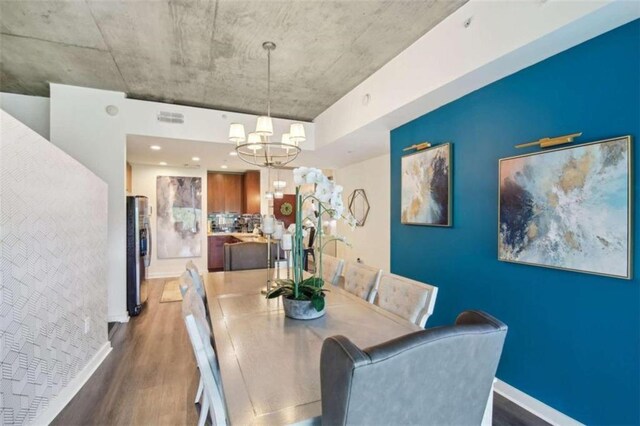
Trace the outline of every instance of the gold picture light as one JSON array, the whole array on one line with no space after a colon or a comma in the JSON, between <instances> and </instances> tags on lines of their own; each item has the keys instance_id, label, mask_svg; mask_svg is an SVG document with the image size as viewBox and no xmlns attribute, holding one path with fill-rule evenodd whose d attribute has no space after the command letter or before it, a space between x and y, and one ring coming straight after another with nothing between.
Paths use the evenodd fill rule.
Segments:
<instances>
[{"instance_id":1,"label":"gold picture light","mask_svg":"<svg viewBox=\"0 0 640 426\"><path fill-rule=\"evenodd\" d=\"M536 141L515 145L516 148L522 148L534 146L538 146L541 148L545 148L562 144L573 142L575 138L581 136L583 132L579 132L570 134L551 138L547 137L546 138L542 138Z\"/></svg>"},{"instance_id":2,"label":"gold picture light","mask_svg":"<svg viewBox=\"0 0 640 426\"><path fill-rule=\"evenodd\" d=\"M431 147L431 143L429 142L420 142L422 143L415 144L410 146L403 149L403 151L415 150L418 151Z\"/></svg>"}]
</instances>

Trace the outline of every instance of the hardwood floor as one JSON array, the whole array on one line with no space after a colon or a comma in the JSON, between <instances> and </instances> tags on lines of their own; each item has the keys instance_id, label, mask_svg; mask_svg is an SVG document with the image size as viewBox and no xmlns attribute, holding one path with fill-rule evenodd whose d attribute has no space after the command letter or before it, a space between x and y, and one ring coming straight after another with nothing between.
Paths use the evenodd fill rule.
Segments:
<instances>
[{"instance_id":1,"label":"hardwood floor","mask_svg":"<svg viewBox=\"0 0 640 426\"><path fill-rule=\"evenodd\" d=\"M190 345L181 315L181 302L159 303L165 279L149 280L149 299L143 312L128 323L108 327L113 349L108 357L80 391L51 424L60 426L91 425L196 425L198 414L193 402L198 381L198 376ZM539 426L548 424L501 396L495 394L493 422L494 426Z\"/></svg>"},{"instance_id":2,"label":"hardwood floor","mask_svg":"<svg viewBox=\"0 0 640 426\"><path fill-rule=\"evenodd\" d=\"M114 349L96 372L55 420L52 425L197 425L197 411L193 402L198 381L197 371L190 344L181 315L181 302L159 303L165 279L149 281L149 297L147 305L140 315L131 319L129 323L117 325L111 342Z\"/></svg>"}]
</instances>

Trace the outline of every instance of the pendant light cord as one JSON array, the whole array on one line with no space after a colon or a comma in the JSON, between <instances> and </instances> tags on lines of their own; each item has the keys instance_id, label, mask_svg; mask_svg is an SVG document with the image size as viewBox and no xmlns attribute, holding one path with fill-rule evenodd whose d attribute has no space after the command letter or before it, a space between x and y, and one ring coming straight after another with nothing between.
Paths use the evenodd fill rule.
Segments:
<instances>
[{"instance_id":1,"label":"pendant light cord","mask_svg":"<svg viewBox=\"0 0 640 426\"><path fill-rule=\"evenodd\" d=\"M267 49L268 57L268 82L267 86L268 92L268 99L267 112L267 116L270 117L270 92L271 94L270 85L270 63L271 49Z\"/></svg>"}]
</instances>

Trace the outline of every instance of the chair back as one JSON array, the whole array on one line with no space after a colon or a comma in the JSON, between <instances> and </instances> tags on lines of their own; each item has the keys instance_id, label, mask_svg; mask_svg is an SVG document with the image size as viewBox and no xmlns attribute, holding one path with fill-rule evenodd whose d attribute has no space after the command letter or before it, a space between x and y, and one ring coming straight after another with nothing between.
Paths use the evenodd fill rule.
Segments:
<instances>
[{"instance_id":1,"label":"chair back","mask_svg":"<svg viewBox=\"0 0 640 426\"><path fill-rule=\"evenodd\" d=\"M334 336L325 340L322 347L320 369L321 385L322 423L334 425L355 424L481 425L507 332L507 325L485 313L477 311L466 311L458 316L455 325L418 331L366 349L360 349L345 336Z\"/></svg>"},{"instance_id":2,"label":"chair back","mask_svg":"<svg viewBox=\"0 0 640 426\"><path fill-rule=\"evenodd\" d=\"M204 389L204 397L207 398L211 418L213 425L228 425L226 405L219 376L216 378L215 370L212 366L207 354L207 346L210 346L209 341L203 338L200 333L197 321L193 315L187 314L184 318L185 323L193 349L196 360L200 373Z\"/></svg>"},{"instance_id":3,"label":"chair back","mask_svg":"<svg viewBox=\"0 0 640 426\"><path fill-rule=\"evenodd\" d=\"M372 303L375 297L375 289L377 288L380 275L382 270L360 263L356 263L348 262L344 276L344 288L349 292L359 297Z\"/></svg>"},{"instance_id":4,"label":"chair back","mask_svg":"<svg viewBox=\"0 0 640 426\"><path fill-rule=\"evenodd\" d=\"M224 244L224 270L227 271L257 269L263 269L267 267L267 244L256 242L239 242L241 243ZM272 250L272 267L275 256L275 250Z\"/></svg>"},{"instance_id":5,"label":"chair back","mask_svg":"<svg viewBox=\"0 0 640 426\"><path fill-rule=\"evenodd\" d=\"M438 290L437 287L426 284L390 273L382 273L376 292L374 303L384 309L408 320L422 327L424 327L430 315L433 313Z\"/></svg>"},{"instance_id":6,"label":"chair back","mask_svg":"<svg viewBox=\"0 0 640 426\"><path fill-rule=\"evenodd\" d=\"M197 293L194 288L188 288L183 297L182 308L183 316L190 315L194 316L196 322L200 333L204 337L209 341L211 348L211 353L207 353L208 358L211 360L217 372L218 366L213 347L214 340L213 337L213 333L210 327L204 303ZM208 352L208 347L204 349Z\"/></svg>"},{"instance_id":7,"label":"chair back","mask_svg":"<svg viewBox=\"0 0 640 426\"><path fill-rule=\"evenodd\" d=\"M188 261L186 265L186 269L191 276L193 284L197 292L203 300L206 300L204 285L202 278L197 267L193 261Z\"/></svg>"},{"instance_id":8,"label":"chair back","mask_svg":"<svg viewBox=\"0 0 640 426\"><path fill-rule=\"evenodd\" d=\"M188 289L193 288L194 286L193 281L191 275L188 271L186 271L182 273L182 274L179 278L179 287L183 300Z\"/></svg>"},{"instance_id":9,"label":"chair back","mask_svg":"<svg viewBox=\"0 0 640 426\"><path fill-rule=\"evenodd\" d=\"M338 285L339 280L342 274L343 269L344 265L344 260L322 253L322 277L325 283L329 283L333 285Z\"/></svg>"},{"instance_id":10,"label":"chair back","mask_svg":"<svg viewBox=\"0 0 640 426\"><path fill-rule=\"evenodd\" d=\"M314 246L316 231L315 227L310 227L309 230L309 234L306 248L313 248Z\"/></svg>"}]
</instances>

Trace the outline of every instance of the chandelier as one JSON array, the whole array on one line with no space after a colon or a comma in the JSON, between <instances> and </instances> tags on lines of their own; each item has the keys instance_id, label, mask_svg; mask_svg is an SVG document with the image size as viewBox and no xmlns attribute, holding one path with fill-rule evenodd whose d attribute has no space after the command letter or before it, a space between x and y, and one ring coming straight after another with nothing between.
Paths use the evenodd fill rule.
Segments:
<instances>
[{"instance_id":1,"label":"chandelier","mask_svg":"<svg viewBox=\"0 0 640 426\"><path fill-rule=\"evenodd\" d=\"M280 141L272 141L273 131L273 123L270 114L271 100L270 73L271 53L276 47L275 43L267 41L261 45L267 52L267 115L257 117L256 130L245 136L244 124L238 123L231 123L229 130L229 140L236 144L235 150L242 160L250 164L262 167L281 167L293 161L298 155L300 151L299 143L306 140L304 125L300 123L291 123L289 133L282 134Z\"/></svg>"}]
</instances>

